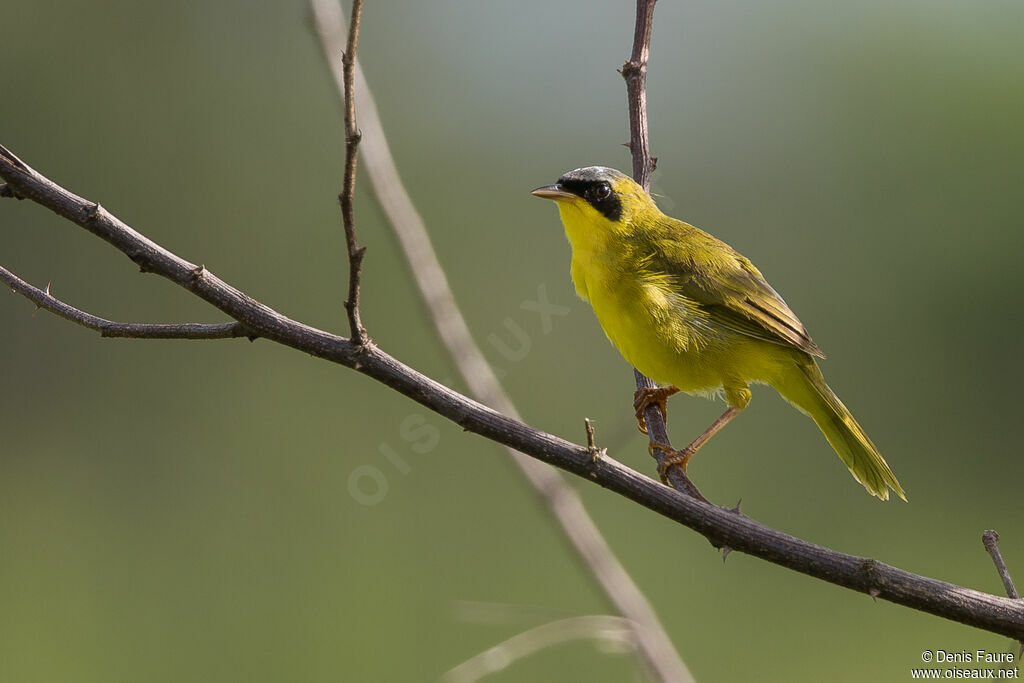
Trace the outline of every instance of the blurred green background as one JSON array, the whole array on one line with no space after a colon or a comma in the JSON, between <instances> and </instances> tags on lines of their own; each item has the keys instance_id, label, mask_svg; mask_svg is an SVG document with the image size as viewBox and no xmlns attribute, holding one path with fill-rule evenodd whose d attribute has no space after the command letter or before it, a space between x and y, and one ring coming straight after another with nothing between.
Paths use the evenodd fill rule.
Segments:
<instances>
[{"instance_id":1,"label":"blurred green background","mask_svg":"<svg viewBox=\"0 0 1024 683\"><path fill-rule=\"evenodd\" d=\"M264 341L162 342L108 340L42 312L9 292L0 303L0 681L427 681L506 637L552 619L611 611L502 451L367 378ZM707 496L808 540L993 593L1003 589L979 539L984 528L999 529L1009 566L1024 580L1023 461L1019 448L1022 230L1024 163L1024 6L1019 2L701 2L658 3L648 84L656 192L664 209L720 236L755 261L829 354L824 373L885 453L911 499L881 504L852 480L814 426L766 388L756 389L751 409L701 453L689 470ZM53 180L105 206L148 236L294 318L343 333L346 268L338 207L344 141L339 102L301 2L38 1L7 8L0 52L0 141ZM643 438L631 424L632 374L569 285L569 251L553 207L527 194L570 168L597 163L628 169L625 88L618 73L632 38L633 2L514 2L367 2L360 54L405 181L428 225L470 325L530 424L581 442L586 415L614 457L653 475ZM619 556L652 600L686 663L700 681L907 681L923 650L1009 650L1009 640L849 592L735 553L725 564L702 537L590 484L573 481ZM218 321L223 316L37 205L0 201L0 263L70 303L113 320ZM454 378L380 213L363 183L356 198L359 235L365 245L364 322L382 348L439 380ZM634 657L586 642L559 646L514 664L488 681L646 681ZM681 396L670 403L670 432L683 443L720 412L722 405ZM538 315L521 307L541 290L567 312L545 330Z\"/></svg>"}]
</instances>

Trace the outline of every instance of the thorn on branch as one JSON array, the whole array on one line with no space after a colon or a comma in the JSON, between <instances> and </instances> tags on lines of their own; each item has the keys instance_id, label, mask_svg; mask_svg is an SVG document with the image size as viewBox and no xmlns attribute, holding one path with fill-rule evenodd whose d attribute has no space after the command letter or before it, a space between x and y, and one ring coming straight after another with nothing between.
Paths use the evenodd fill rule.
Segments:
<instances>
[{"instance_id":1,"label":"thorn on branch","mask_svg":"<svg viewBox=\"0 0 1024 683\"><path fill-rule=\"evenodd\" d=\"M729 545L723 545L721 549L722 551L722 557L723 563L724 565L728 556L733 550Z\"/></svg>"},{"instance_id":2,"label":"thorn on branch","mask_svg":"<svg viewBox=\"0 0 1024 683\"><path fill-rule=\"evenodd\" d=\"M139 267L140 273L152 272L149 266L149 260L143 251L139 250L126 250L124 253Z\"/></svg>"}]
</instances>

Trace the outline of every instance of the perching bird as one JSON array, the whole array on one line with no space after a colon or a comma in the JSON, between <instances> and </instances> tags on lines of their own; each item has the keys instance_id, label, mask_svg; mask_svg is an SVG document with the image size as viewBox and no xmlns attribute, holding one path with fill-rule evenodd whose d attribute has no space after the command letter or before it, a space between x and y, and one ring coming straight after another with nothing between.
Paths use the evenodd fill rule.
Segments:
<instances>
[{"instance_id":1,"label":"perching bird","mask_svg":"<svg viewBox=\"0 0 1024 683\"><path fill-rule=\"evenodd\" d=\"M556 184L537 188L531 194L556 201L572 250L571 276L578 295L591 305L606 335L630 364L663 386L659 389L637 392L635 406L640 427L644 432L643 409L656 402L664 414L666 398L678 391L709 396L723 392L729 408L684 450L662 449L671 455L665 466L685 466L697 449L749 404L751 383L768 383L793 405L813 419L856 480L876 497L887 501L890 488L905 501L905 493L885 460L843 403L827 385L814 358L824 356L797 317L749 260L721 241L691 225L663 214L648 193L628 176L611 168L592 166L565 173Z\"/></svg>"}]
</instances>

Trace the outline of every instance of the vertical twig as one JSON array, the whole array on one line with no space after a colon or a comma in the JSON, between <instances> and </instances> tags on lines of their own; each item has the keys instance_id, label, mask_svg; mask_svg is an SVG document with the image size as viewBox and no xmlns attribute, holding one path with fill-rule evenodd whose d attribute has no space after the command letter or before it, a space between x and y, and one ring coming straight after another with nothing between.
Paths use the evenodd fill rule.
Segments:
<instances>
[{"instance_id":1,"label":"vertical twig","mask_svg":"<svg viewBox=\"0 0 1024 683\"><path fill-rule=\"evenodd\" d=\"M360 119L366 134L361 149L367 174L374 192L398 239L411 271L441 339L473 395L482 402L506 415L518 415L516 408L470 333L431 242L427 229L405 189L390 151L377 109L361 69L355 65L355 80ZM553 468L508 447L509 455L549 508L559 527L587 569L619 613L632 625L637 648L648 667L661 682L693 681L650 603L612 551L575 491ZM336 81L343 85L337 62L335 45L345 30L336 0L311 0L315 27Z\"/></svg>"},{"instance_id":2,"label":"vertical twig","mask_svg":"<svg viewBox=\"0 0 1024 683\"><path fill-rule=\"evenodd\" d=\"M631 58L623 65L621 72L627 86L630 129L630 149L632 157L634 179L648 192L650 188L650 177L656 165L656 159L650 156L646 99L646 78L650 47L655 0L637 0L636 19ZM650 442L670 445L666 424L657 406L651 403L644 413ZM682 492L708 503L680 466L667 468L666 475L673 487ZM638 370L634 369L634 373L637 390L657 388L657 384ZM667 455L659 448L653 448L660 469Z\"/></svg>"},{"instance_id":3,"label":"vertical twig","mask_svg":"<svg viewBox=\"0 0 1024 683\"><path fill-rule=\"evenodd\" d=\"M630 133L630 148L633 164L633 174L635 181L643 187L645 191L650 191L650 179L656 163L650 154L646 100L646 78L653 22L653 13L656 0L637 0L634 36L630 59L622 66L621 73L626 81L629 111Z\"/></svg>"},{"instance_id":4,"label":"vertical twig","mask_svg":"<svg viewBox=\"0 0 1024 683\"><path fill-rule=\"evenodd\" d=\"M343 70L343 84L345 140L345 163L343 189L339 197L344 225L349 263L349 278L348 297L345 303L352 342L359 347L367 343L366 331L362 325L359 308L361 269L365 248L358 245L355 232L353 213L353 203L357 158L357 148L362 137L356 125L356 109L354 93L354 74L363 0L353 0L347 41L342 58Z\"/></svg>"}]
</instances>

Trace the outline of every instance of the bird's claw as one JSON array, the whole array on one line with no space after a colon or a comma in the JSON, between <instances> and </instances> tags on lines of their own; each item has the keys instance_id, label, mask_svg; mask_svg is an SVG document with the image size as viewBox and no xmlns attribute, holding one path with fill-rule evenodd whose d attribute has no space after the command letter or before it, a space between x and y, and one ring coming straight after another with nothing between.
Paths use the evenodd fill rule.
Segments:
<instances>
[{"instance_id":1,"label":"bird's claw","mask_svg":"<svg viewBox=\"0 0 1024 683\"><path fill-rule=\"evenodd\" d=\"M658 472L664 484L669 484L668 477L668 471L675 466L679 466L685 474L687 468L687 464L697 450L689 446L683 449L675 449L667 445L652 441L648 445L648 449L652 457L656 457L654 453L655 449L662 451L666 456L662 459L658 460Z\"/></svg>"},{"instance_id":2,"label":"bird's claw","mask_svg":"<svg viewBox=\"0 0 1024 683\"><path fill-rule=\"evenodd\" d=\"M648 431L644 414L648 407L653 404L659 408L663 420L667 420L667 398L679 391L675 386L667 387L645 388L635 391L633 405L638 427L641 432L646 434Z\"/></svg>"}]
</instances>

